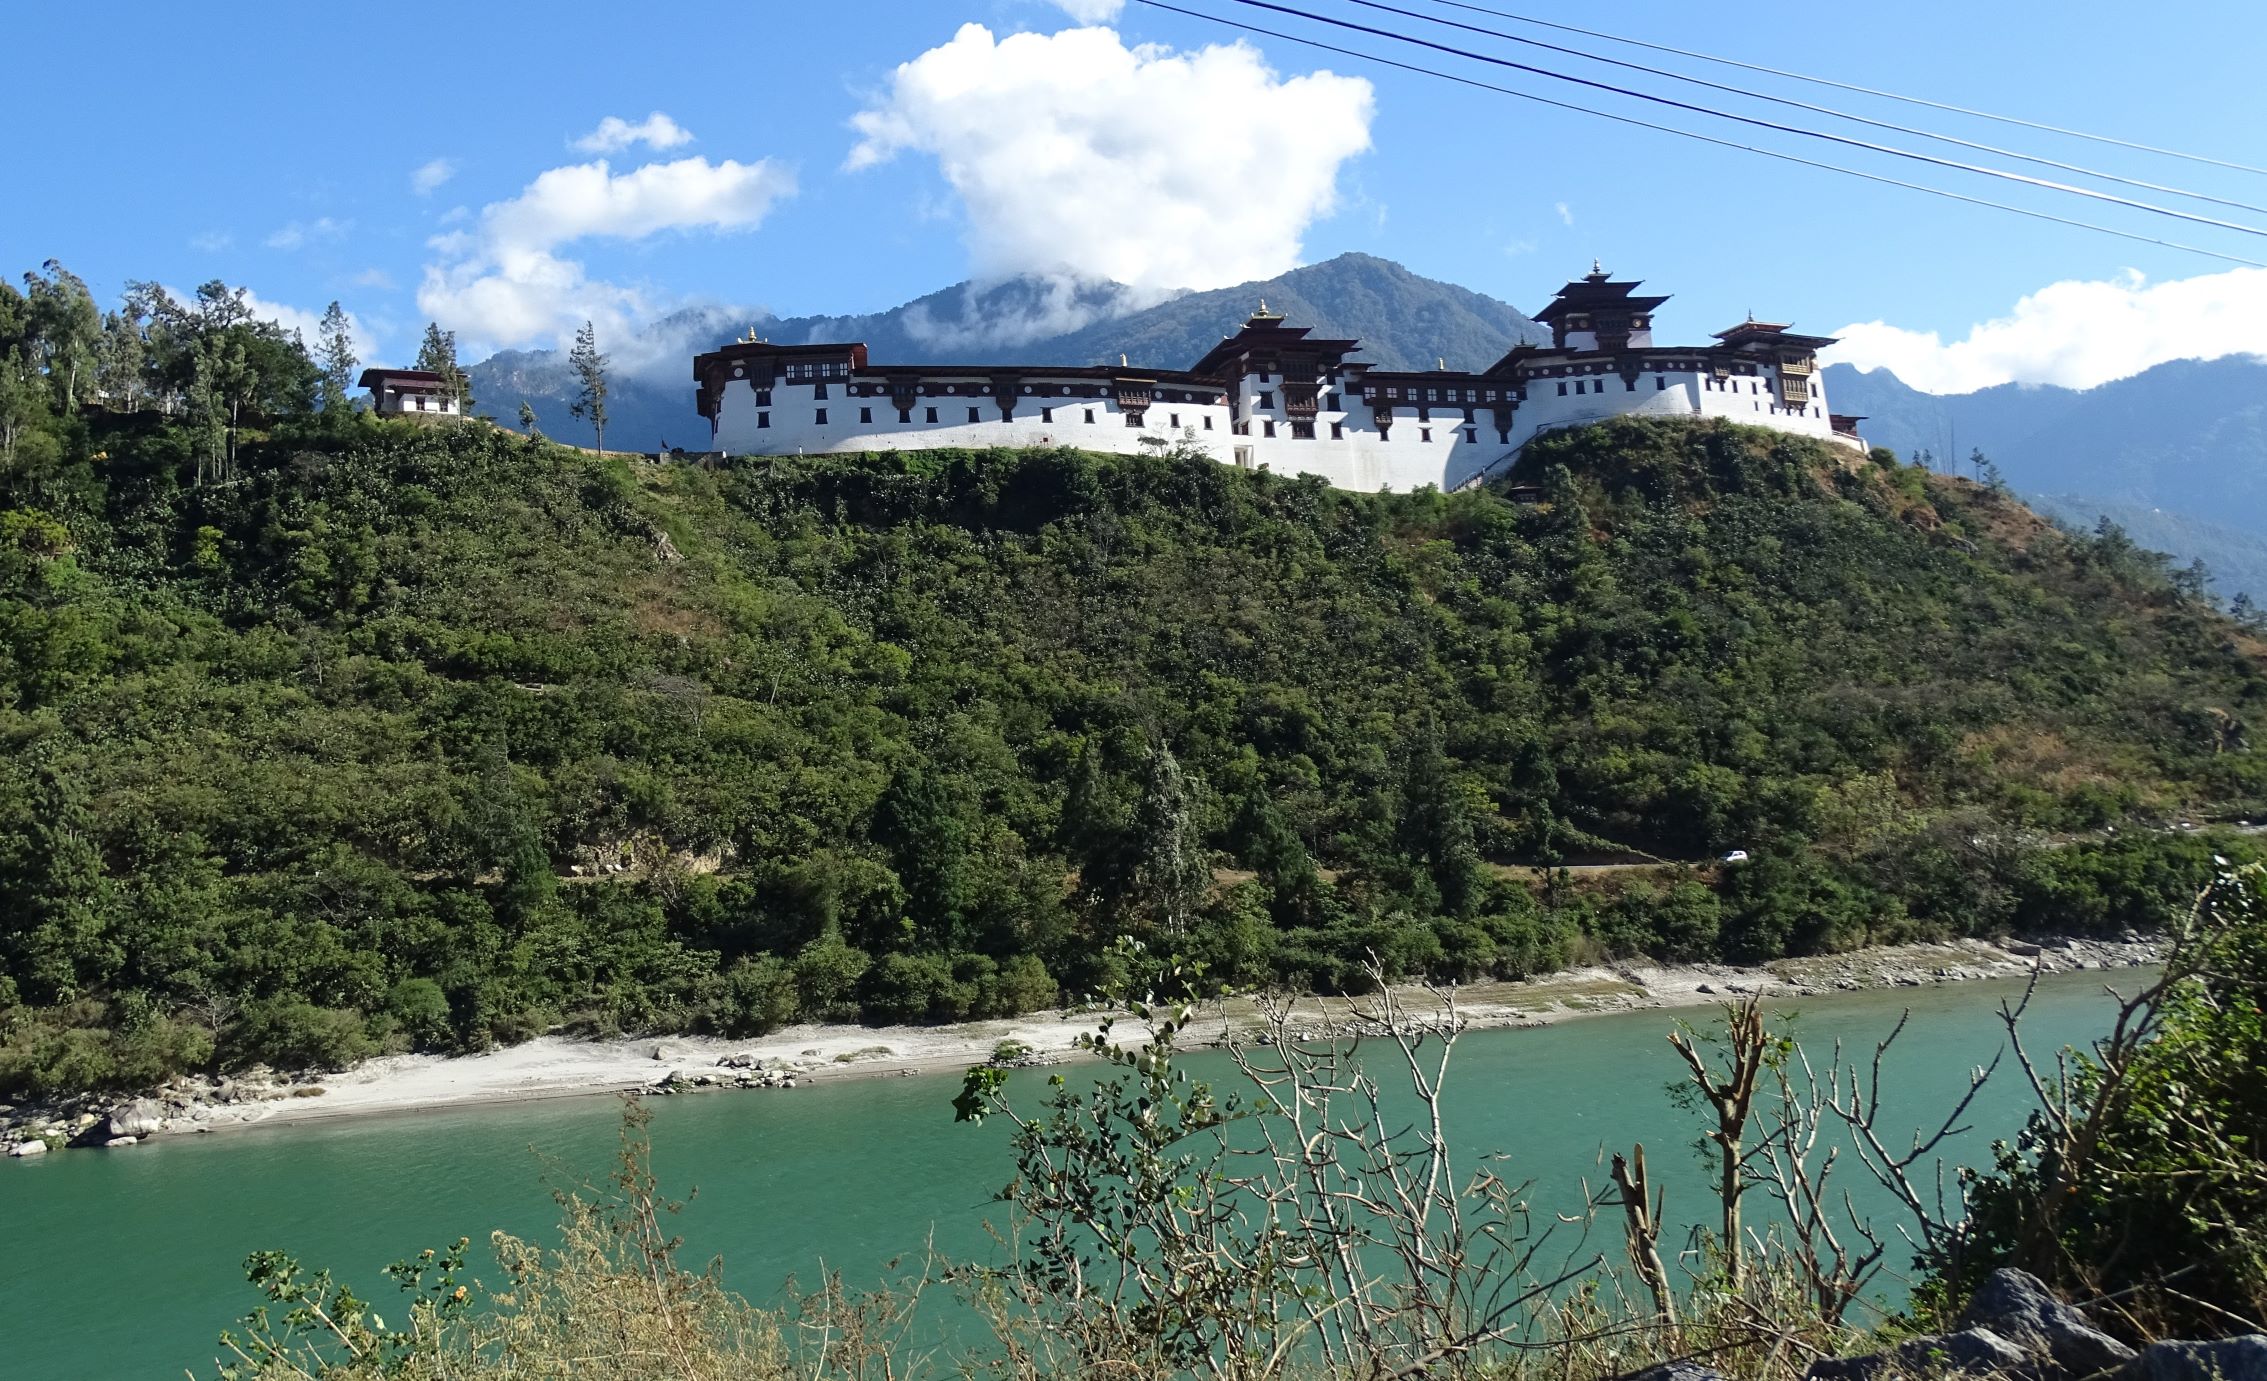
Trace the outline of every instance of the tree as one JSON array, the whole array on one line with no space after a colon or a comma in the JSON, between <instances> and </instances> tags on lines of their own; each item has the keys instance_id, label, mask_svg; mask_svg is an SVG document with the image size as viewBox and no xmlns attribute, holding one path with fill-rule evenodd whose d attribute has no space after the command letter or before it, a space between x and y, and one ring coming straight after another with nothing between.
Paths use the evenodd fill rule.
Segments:
<instances>
[{"instance_id":1,"label":"tree","mask_svg":"<svg viewBox=\"0 0 2267 1381\"><path fill-rule=\"evenodd\" d=\"M45 370L61 410L67 415L77 408L80 384L93 378L102 330L101 314L84 282L51 258L42 265L45 277L30 272L24 276L30 328L40 350L37 365Z\"/></svg>"},{"instance_id":2,"label":"tree","mask_svg":"<svg viewBox=\"0 0 2267 1381\"><path fill-rule=\"evenodd\" d=\"M1079 872L1081 889L1088 897L1112 897L1123 888L1123 817L1104 767L1104 746L1091 738L1082 745L1073 767L1055 832L1055 844Z\"/></svg>"},{"instance_id":3,"label":"tree","mask_svg":"<svg viewBox=\"0 0 2267 1381\"><path fill-rule=\"evenodd\" d=\"M596 342L594 325L588 319L578 332L569 358L578 381L579 393L569 409L575 417L590 421L594 428L596 450L603 456L606 410L608 358L599 352Z\"/></svg>"},{"instance_id":4,"label":"tree","mask_svg":"<svg viewBox=\"0 0 2267 1381\"><path fill-rule=\"evenodd\" d=\"M349 392L353 385L354 369L358 361L354 353L347 317L338 301L333 300L325 310L319 328L320 365L322 370L322 410L327 413L342 413L349 408Z\"/></svg>"},{"instance_id":5,"label":"tree","mask_svg":"<svg viewBox=\"0 0 2267 1381\"><path fill-rule=\"evenodd\" d=\"M10 348L0 363L0 464L13 465L20 440L38 427L48 414L42 388L18 348Z\"/></svg>"},{"instance_id":6,"label":"tree","mask_svg":"<svg viewBox=\"0 0 2267 1381\"><path fill-rule=\"evenodd\" d=\"M1434 725L1428 723L1409 757L1403 776L1399 846L1404 855L1424 870L1436 890L1442 915L1468 917L1481 891L1482 873L1469 814Z\"/></svg>"},{"instance_id":7,"label":"tree","mask_svg":"<svg viewBox=\"0 0 2267 1381\"><path fill-rule=\"evenodd\" d=\"M1210 859L1182 770L1168 746L1161 742L1151 747L1146 765L1143 793L1136 810L1128 842L1132 860L1128 904L1148 921L1169 934L1183 933L1203 901L1211 883Z\"/></svg>"},{"instance_id":8,"label":"tree","mask_svg":"<svg viewBox=\"0 0 2267 1381\"><path fill-rule=\"evenodd\" d=\"M889 853L892 865L906 891L907 909L920 948L930 951L960 948L962 920L975 901L968 862L968 831L945 784L916 765L898 771L876 807L871 837Z\"/></svg>"},{"instance_id":9,"label":"tree","mask_svg":"<svg viewBox=\"0 0 2267 1381\"><path fill-rule=\"evenodd\" d=\"M123 402L123 410L133 412L144 385L147 351L143 337L141 315L130 301L123 310L105 315L98 352L97 374L98 386L105 403L115 406Z\"/></svg>"},{"instance_id":10,"label":"tree","mask_svg":"<svg viewBox=\"0 0 2267 1381\"><path fill-rule=\"evenodd\" d=\"M530 437L540 436L537 421L537 416L530 402L523 398L520 402L518 412L518 420L521 427Z\"/></svg>"},{"instance_id":11,"label":"tree","mask_svg":"<svg viewBox=\"0 0 2267 1381\"><path fill-rule=\"evenodd\" d=\"M1286 928L1314 924L1320 919L1322 882L1308 850L1277 809L1265 789L1255 784L1242 798L1229 834L1240 859L1258 875L1259 882L1268 889L1272 917L1278 926Z\"/></svg>"},{"instance_id":12,"label":"tree","mask_svg":"<svg viewBox=\"0 0 2267 1381\"><path fill-rule=\"evenodd\" d=\"M459 368L454 331L442 331L435 322L429 321L413 368L440 376L459 412L468 412L473 402L470 392L468 376Z\"/></svg>"}]
</instances>

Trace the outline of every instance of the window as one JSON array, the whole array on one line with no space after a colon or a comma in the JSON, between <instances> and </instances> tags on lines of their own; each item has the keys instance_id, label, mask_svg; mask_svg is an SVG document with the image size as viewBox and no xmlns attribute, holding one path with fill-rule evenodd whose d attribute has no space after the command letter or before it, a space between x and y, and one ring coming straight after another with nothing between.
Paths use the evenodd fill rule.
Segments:
<instances>
[{"instance_id":1,"label":"window","mask_svg":"<svg viewBox=\"0 0 2267 1381\"><path fill-rule=\"evenodd\" d=\"M1378 428L1378 433L1380 442L1390 442L1391 434L1391 427L1389 422L1380 421Z\"/></svg>"},{"instance_id":2,"label":"window","mask_svg":"<svg viewBox=\"0 0 2267 1381\"><path fill-rule=\"evenodd\" d=\"M756 424L759 429L768 429L771 424L769 411L758 411Z\"/></svg>"},{"instance_id":3,"label":"window","mask_svg":"<svg viewBox=\"0 0 2267 1381\"><path fill-rule=\"evenodd\" d=\"M1331 411L1338 411L1342 409L1340 395L1335 392L1326 394L1325 409Z\"/></svg>"},{"instance_id":4,"label":"window","mask_svg":"<svg viewBox=\"0 0 2267 1381\"><path fill-rule=\"evenodd\" d=\"M1202 428L1205 430L1213 430L1213 420L1211 416L1207 415L1202 418Z\"/></svg>"},{"instance_id":5,"label":"window","mask_svg":"<svg viewBox=\"0 0 2267 1381\"><path fill-rule=\"evenodd\" d=\"M1499 440L1498 445L1509 445L1509 428L1498 427L1497 430Z\"/></svg>"},{"instance_id":6,"label":"window","mask_svg":"<svg viewBox=\"0 0 2267 1381\"><path fill-rule=\"evenodd\" d=\"M1632 392L1636 391L1636 381L1634 377L1624 377L1625 388L1625 392Z\"/></svg>"},{"instance_id":7,"label":"window","mask_svg":"<svg viewBox=\"0 0 2267 1381\"><path fill-rule=\"evenodd\" d=\"M872 420L872 411L870 407L861 407L859 410L859 419L861 424L871 424Z\"/></svg>"},{"instance_id":8,"label":"window","mask_svg":"<svg viewBox=\"0 0 2267 1381\"><path fill-rule=\"evenodd\" d=\"M1420 428L1420 442L1429 443L1432 439L1432 432L1430 428Z\"/></svg>"},{"instance_id":9,"label":"window","mask_svg":"<svg viewBox=\"0 0 2267 1381\"><path fill-rule=\"evenodd\" d=\"M1169 415L1169 426L1177 430L1181 425L1179 415L1176 413Z\"/></svg>"},{"instance_id":10,"label":"window","mask_svg":"<svg viewBox=\"0 0 2267 1381\"><path fill-rule=\"evenodd\" d=\"M1053 420L1051 407L1043 407L1041 410L1041 420L1043 424L1052 424Z\"/></svg>"},{"instance_id":11,"label":"window","mask_svg":"<svg viewBox=\"0 0 2267 1381\"><path fill-rule=\"evenodd\" d=\"M1314 440L1315 436L1313 424L1308 421L1293 421L1291 425L1293 439Z\"/></svg>"},{"instance_id":12,"label":"window","mask_svg":"<svg viewBox=\"0 0 2267 1381\"><path fill-rule=\"evenodd\" d=\"M1258 381L1263 384L1271 381L1271 375L1268 370L1262 369L1258 376Z\"/></svg>"},{"instance_id":13,"label":"window","mask_svg":"<svg viewBox=\"0 0 2267 1381\"><path fill-rule=\"evenodd\" d=\"M1497 401L1497 392L1493 389L1484 390L1484 400L1491 403Z\"/></svg>"},{"instance_id":14,"label":"window","mask_svg":"<svg viewBox=\"0 0 2267 1381\"><path fill-rule=\"evenodd\" d=\"M1276 434L1276 428L1275 423L1271 420L1263 422L1263 436L1273 438Z\"/></svg>"},{"instance_id":15,"label":"window","mask_svg":"<svg viewBox=\"0 0 2267 1381\"><path fill-rule=\"evenodd\" d=\"M1426 402L1439 401L1439 392L1437 388L1426 388Z\"/></svg>"},{"instance_id":16,"label":"window","mask_svg":"<svg viewBox=\"0 0 2267 1381\"><path fill-rule=\"evenodd\" d=\"M1093 424L1095 421L1095 414L1092 408L1084 409L1084 420L1086 424Z\"/></svg>"},{"instance_id":17,"label":"window","mask_svg":"<svg viewBox=\"0 0 2267 1381\"><path fill-rule=\"evenodd\" d=\"M939 416L937 408L933 407L925 407L925 422L929 424L935 424L939 422Z\"/></svg>"},{"instance_id":18,"label":"window","mask_svg":"<svg viewBox=\"0 0 2267 1381\"><path fill-rule=\"evenodd\" d=\"M815 422L816 425L825 426L828 422L828 416L826 408L816 409Z\"/></svg>"},{"instance_id":19,"label":"window","mask_svg":"<svg viewBox=\"0 0 2267 1381\"><path fill-rule=\"evenodd\" d=\"M1566 383L1562 381L1557 384L1557 391L1559 396L1566 396L1568 392L1568 388Z\"/></svg>"},{"instance_id":20,"label":"window","mask_svg":"<svg viewBox=\"0 0 2267 1381\"><path fill-rule=\"evenodd\" d=\"M1421 405L1418 409L1418 419L1421 423L1430 421L1430 415L1431 409L1429 405Z\"/></svg>"},{"instance_id":21,"label":"window","mask_svg":"<svg viewBox=\"0 0 2267 1381\"><path fill-rule=\"evenodd\" d=\"M1472 423L1475 419L1475 410L1468 406L1463 409L1463 420L1467 423Z\"/></svg>"},{"instance_id":22,"label":"window","mask_svg":"<svg viewBox=\"0 0 2267 1381\"><path fill-rule=\"evenodd\" d=\"M976 407L969 407L967 410L968 415L967 420L971 423L978 423L981 419L980 409Z\"/></svg>"},{"instance_id":23,"label":"window","mask_svg":"<svg viewBox=\"0 0 2267 1381\"><path fill-rule=\"evenodd\" d=\"M1144 413L1140 411L1129 411L1124 414L1125 425L1129 428L1138 429L1144 425Z\"/></svg>"},{"instance_id":24,"label":"window","mask_svg":"<svg viewBox=\"0 0 2267 1381\"><path fill-rule=\"evenodd\" d=\"M911 411L909 408L900 408L898 411L898 420L900 424L911 424L912 420Z\"/></svg>"},{"instance_id":25,"label":"window","mask_svg":"<svg viewBox=\"0 0 2267 1381\"><path fill-rule=\"evenodd\" d=\"M828 396L828 390L826 384L822 382L815 385L813 394L814 400L825 400Z\"/></svg>"},{"instance_id":26,"label":"window","mask_svg":"<svg viewBox=\"0 0 2267 1381\"><path fill-rule=\"evenodd\" d=\"M1476 428L1467 428L1464 432L1464 441L1468 444L1476 444L1477 440L1477 432Z\"/></svg>"},{"instance_id":27,"label":"window","mask_svg":"<svg viewBox=\"0 0 2267 1381\"><path fill-rule=\"evenodd\" d=\"M1386 398L1398 400L1400 394L1399 386L1389 386L1386 390Z\"/></svg>"},{"instance_id":28,"label":"window","mask_svg":"<svg viewBox=\"0 0 2267 1381\"><path fill-rule=\"evenodd\" d=\"M1343 427L1342 423L1333 421L1330 425L1331 437L1334 440L1343 440Z\"/></svg>"},{"instance_id":29,"label":"window","mask_svg":"<svg viewBox=\"0 0 2267 1381\"><path fill-rule=\"evenodd\" d=\"M1656 375L1655 382L1657 391L1665 390L1667 382L1666 377Z\"/></svg>"},{"instance_id":30,"label":"window","mask_svg":"<svg viewBox=\"0 0 2267 1381\"><path fill-rule=\"evenodd\" d=\"M758 407L771 407L773 402L772 390L767 387L756 390Z\"/></svg>"},{"instance_id":31,"label":"window","mask_svg":"<svg viewBox=\"0 0 2267 1381\"><path fill-rule=\"evenodd\" d=\"M1269 409L1275 406L1272 392L1262 392L1258 395L1257 406L1263 409Z\"/></svg>"}]
</instances>

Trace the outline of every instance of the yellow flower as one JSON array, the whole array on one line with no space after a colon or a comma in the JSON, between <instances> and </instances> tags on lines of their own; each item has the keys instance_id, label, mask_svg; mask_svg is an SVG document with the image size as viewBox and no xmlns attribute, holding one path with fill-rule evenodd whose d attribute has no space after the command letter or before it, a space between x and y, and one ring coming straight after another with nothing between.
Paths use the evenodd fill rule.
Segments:
<instances>
[{"instance_id":1,"label":"yellow flower","mask_svg":"<svg viewBox=\"0 0 2267 1381\"><path fill-rule=\"evenodd\" d=\"M467 1295L467 1287L459 1285L453 1293L452 1298L461 1302Z\"/></svg>"}]
</instances>

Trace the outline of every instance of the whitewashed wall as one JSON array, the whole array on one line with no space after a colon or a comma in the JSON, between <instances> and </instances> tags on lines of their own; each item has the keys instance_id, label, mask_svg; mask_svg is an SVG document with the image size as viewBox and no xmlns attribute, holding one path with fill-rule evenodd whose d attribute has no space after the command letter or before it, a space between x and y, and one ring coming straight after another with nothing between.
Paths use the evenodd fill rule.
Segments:
<instances>
[{"instance_id":1,"label":"whitewashed wall","mask_svg":"<svg viewBox=\"0 0 2267 1381\"><path fill-rule=\"evenodd\" d=\"M758 408L756 389L742 379L726 385L714 424L711 448L731 454L813 454L942 448L1066 446L1107 453L1139 454L1145 437L1195 445L1221 462L1288 475L1311 474L1348 491L1409 491L1428 485L1448 490L1503 467L1537 433L1624 415L1711 416L1835 441L1820 380L1812 375L1813 403L1801 413L1779 407L1772 367L1761 364L1754 375L1734 375L1724 390L1709 388L1705 374L1647 372L1631 390L1617 373L1586 367L1583 373L1529 380L1507 444L1498 437L1490 403L1431 403L1432 422L1419 423L1413 402L1399 401L1388 439L1379 436L1374 412L1342 373L1323 383L1322 392L1338 394L1339 409L1317 409L1314 440L1293 438L1281 377L1245 376L1235 382L1248 434L1235 434L1226 405L1152 402L1139 428L1129 427L1108 385L1102 398L1060 397L1061 383L1079 388L1092 381L1031 379L1035 393L1018 396L1014 421L1002 421L992 395L968 392L915 398L911 423L902 423L890 397L853 397L845 380L825 380L826 399L816 398L816 381L777 381L770 408ZM963 389L989 388L989 378L939 379ZM1475 409L1469 442L1462 409ZM769 427L757 426L758 412L769 412ZM929 407L937 408L937 423L924 420Z\"/></svg>"}]
</instances>

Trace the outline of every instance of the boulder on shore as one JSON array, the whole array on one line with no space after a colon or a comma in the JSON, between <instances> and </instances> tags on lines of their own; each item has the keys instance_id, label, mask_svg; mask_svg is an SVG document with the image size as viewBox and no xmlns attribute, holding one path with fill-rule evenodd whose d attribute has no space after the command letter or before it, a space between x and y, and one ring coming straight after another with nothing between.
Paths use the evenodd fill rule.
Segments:
<instances>
[{"instance_id":1,"label":"boulder on shore","mask_svg":"<svg viewBox=\"0 0 2267 1381\"><path fill-rule=\"evenodd\" d=\"M106 1140L125 1137L137 1138L154 1134L160 1130L164 1115L163 1109L152 1100L138 1099L115 1107L108 1115L108 1136Z\"/></svg>"},{"instance_id":2,"label":"boulder on shore","mask_svg":"<svg viewBox=\"0 0 2267 1381\"><path fill-rule=\"evenodd\" d=\"M44 1141L30 1140L9 1147L7 1154L11 1157L19 1158L45 1155L50 1148Z\"/></svg>"}]
</instances>

